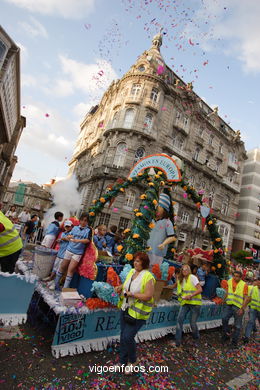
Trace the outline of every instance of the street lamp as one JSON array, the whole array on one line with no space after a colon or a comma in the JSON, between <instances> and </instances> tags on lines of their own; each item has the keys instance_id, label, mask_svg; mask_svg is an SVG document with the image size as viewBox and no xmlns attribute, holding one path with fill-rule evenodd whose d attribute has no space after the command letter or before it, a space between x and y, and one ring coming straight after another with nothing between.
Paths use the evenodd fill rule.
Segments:
<instances>
[{"instance_id":1,"label":"street lamp","mask_svg":"<svg viewBox=\"0 0 260 390\"><path fill-rule=\"evenodd\" d=\"M192 249L194 249L196 241L198 229L201 217L201 213L199 211L197 214L197 221L194 234L194 238L192 244Z\"/></svg>"},{"instance_id":2,"label":"street lamp","mask_svg":"<svg viewBox=\"0 0 260 390\"><path fill-rule=\"evenodd\" d=\"M104 177L103 179L101 188L100 192L99 197L100 198L103 192L104 187L106 179L106 177L109 173L109 169L106 165L104 168L103 175L104 173Z\"/></svg>"}]
</instances>

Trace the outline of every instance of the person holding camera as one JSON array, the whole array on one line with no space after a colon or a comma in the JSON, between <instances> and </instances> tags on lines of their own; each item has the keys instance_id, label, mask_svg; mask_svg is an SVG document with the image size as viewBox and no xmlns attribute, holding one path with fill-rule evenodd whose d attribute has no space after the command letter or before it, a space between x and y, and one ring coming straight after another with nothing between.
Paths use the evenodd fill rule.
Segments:
<instances>
[{"instance_id":1,"label":"person holding camera","mask_svg":"<svg viewBox=\"0 0 260 390\"><path fill-rule=\"evenodd\" d=\"M155 279L149 271L149 258L147 254L142 252L137 252L134 256L134 268L130 270L123 285L116 287L116 292L121 293L120 300L118 306L121 310L120 317L120 324L121 328L120 339L120 361L121 365L125 365L125 373L129 375L132 371L132 368L137 364L136 359L136 348L135 337L137 333L149 317L152 311L154 299L153 300Z\"/></svg>"}]
</instances>

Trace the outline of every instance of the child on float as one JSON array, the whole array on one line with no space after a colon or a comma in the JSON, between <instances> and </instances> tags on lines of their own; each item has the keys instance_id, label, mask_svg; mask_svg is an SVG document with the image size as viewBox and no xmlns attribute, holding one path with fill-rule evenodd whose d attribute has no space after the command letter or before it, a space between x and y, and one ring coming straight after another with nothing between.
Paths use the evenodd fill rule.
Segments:
<instances>
[{"instance_id":1,"label":"child on float","mask_svg":"<svg viewBox=\"0 0 260 390\"><path fill-rule=\"evenodd\" d=\"M80 216L79 222L79 226L74 226L72 230L71 229L71 234L67 236L69 243L65 252L63 261L60 265L56 275L55 282L55 289L60 291L60 281L63 275L67 272L67 274L64 285L64 288L68 288L78 265L85 251L86 247L91 241L92 230L88 225L88 214L85 213Z\"/></svg>"},{"instance_id":2,"label":"child on float","mask_svg":"<svg viewBox=\"0 0 260 390\"><path fill-rule=\"evenodd\" d=\"M163 259L166 255L169 244L175 241L175 233L173 223L173 211L172 202L169 191L165 188L164 193L160 194L158 206L156 212L156 220L151 222L155 223L155 227L151 230L150 236L147 243L147 246L152 248L148 253L150 261L150 268L155 264L162 264ZM172 219L171 221L170 216Z\"/></svg>"},{"instance_id":3,"label":"child on float","mask_svg":"<svg viewBox=\"0 0 260 390\"><path fill-rule=\"evenodd\" d=\"M55 288L55 284L54 280L56 276L56 274L62 261L64 257L65 252L68 246L69 242L68 236L69 236L71 231L73 227L73 225L72 221L68 220L67 219L64 223L64 231L61 235L57 242L59 242L59 249L52 270L51 275L46 278L42 281L49 282L48 286L50 290L54 290Z\"/></svg>"},{"instance_id":4,"label":"child on float","mask_svg":"<svg viewBox=\"0 0 260 390\"><path fill-rule=\"evenodd\" d=\"M197 271L197 275L199 282L202 287L205 285L206 277L209 271L209 264L208 264L205 262L204 261L200 267L199 267Z\"/></svg>"},{"instance_id":5,"label":"child on float","mask_svg":"<svg viewBox=\"0 0 260 390\"><path fill-rule=\"evenodd\" d=\"M105 237L107 245L107 251L108 249L111 254L114 254L115 248L115 242L117 230L117 226L116 225L112 225L109 230L111 230L107 233L106 233Z\"/></svg>"},{"instance_id":6,"label":"child on float","mask_svg":"<svg viewBox=\"0 0 260 390\"><path fill-rule=\"evenodd\" d=\"M93 240L95 245L98 250L105 250L107 246L107 244L105 236L107 232L107 228L106 225L102 224L103 225L99 225L97 229L97 234L94 235Z\"/></svg>"},{"instance_id":7,"label":"child on float","mask_svg":"<svg viewBox=\"0 0 260 390\"><path fill-rule=\"evenodd\" d=\"M54 244L55 240L58 235L60 231L60 223L63 219L63 213L58 211L59 212L55 212L54 216L55 220L48 225L44 238L41 244L41 245L46 247L48 248L52 248L53 244Z\"/></svg>"}]
</instances>

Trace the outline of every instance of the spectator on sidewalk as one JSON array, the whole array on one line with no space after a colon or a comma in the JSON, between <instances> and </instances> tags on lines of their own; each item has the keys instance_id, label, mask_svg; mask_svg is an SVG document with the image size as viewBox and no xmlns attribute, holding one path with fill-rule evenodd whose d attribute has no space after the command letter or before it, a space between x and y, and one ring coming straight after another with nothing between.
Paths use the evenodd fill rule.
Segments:
<instances>
[{"instance_id":1,"label":"spectator on sidewalk","mask_svg":"<svg viewBox=\"0 0 260 390\"><path fill-rule=\"evenodd\" d=\"M11 206L9 210L6 212L5 216L10 219L13 223L15 223L17 218L16 206L12 205L14 206Z\"/></svg>"},{"instance_id":2,"label":"spectator on sidewalk","mask_svg":"<svg viewBox=\"0 0 260 390\"><path fill-rule=\"evenodd\" d=\"M34 231L35 225L35 221L37 221L38 216L35 214L31 216L31 219L27 222L26 222L23 230L22 233L23 246L25 250L25 248L28 242L32 239Z\"/></svg>"},{"instance_id":3,"label":"spectator on sidewalk","mask_svg":"<svg viewBox=\"0 0 260 390\"><path fill-rule=\"evenodd\" d=\"M24 209L18 216L18 220L21 224L25 224L26 222L30 221L31 217L30 213L28 208L24 208Z\"/></svg>"}]
</instances>

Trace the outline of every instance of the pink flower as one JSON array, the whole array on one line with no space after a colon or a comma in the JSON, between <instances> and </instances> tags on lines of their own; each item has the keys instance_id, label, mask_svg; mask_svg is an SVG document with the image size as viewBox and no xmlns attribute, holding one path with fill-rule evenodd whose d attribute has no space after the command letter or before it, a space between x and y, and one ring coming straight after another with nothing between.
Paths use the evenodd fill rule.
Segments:
<instances>
[{"instance_id":1,"label":"pink flower","mask_svg":"<svg viewBox=\"0 0 260 390\"><path fill-rule=\"evenodd\" d=\"M188 195L186 194L188 193L183 193L183 197L186 199Z\"/></svg>"}]
</instances>

